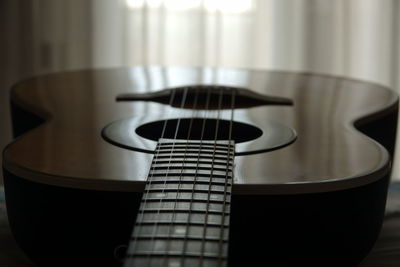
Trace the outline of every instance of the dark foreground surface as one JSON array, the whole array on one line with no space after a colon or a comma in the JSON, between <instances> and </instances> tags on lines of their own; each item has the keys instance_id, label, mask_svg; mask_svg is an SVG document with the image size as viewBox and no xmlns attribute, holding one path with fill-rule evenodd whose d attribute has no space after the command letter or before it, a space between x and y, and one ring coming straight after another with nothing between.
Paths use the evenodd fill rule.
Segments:
<instances>
[{"instance_id":1,"label":"dark foreground surface","mask_svg":"<svg viewBox=\"0 0 400 267\"><path fill-rule=\"evenodd\" d=\"M359 267L374 267L378 266L383 267L394 267L400 266L400 183L398 182L392 184L389 191L389 197L386 210L386 215L381 234L373 250ZM0 186L0 266L15 267L35 266L25 256L18 248L10 232L6 215L6 210L4 200L4 195L3 188Z\"/></svg>"}]
</instances>

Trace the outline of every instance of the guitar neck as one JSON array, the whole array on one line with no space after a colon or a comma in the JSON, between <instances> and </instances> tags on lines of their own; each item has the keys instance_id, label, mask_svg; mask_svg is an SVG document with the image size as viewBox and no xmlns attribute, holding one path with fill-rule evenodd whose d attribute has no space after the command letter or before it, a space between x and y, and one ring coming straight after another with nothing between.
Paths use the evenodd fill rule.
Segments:
<instances>
[{"instance_id":1,"label":"guitar neck","mask_svg":"<svg viewBox=\"0 0 400 267\"><path fill-rule=\"evenodd\" d=\"M187 141L164 139L160 139L155 152L142 200L123 267L134 266L157 266L180 267L198 266L201 262L206 267L210 266L223 267L227 262L229 227L230 200L232 184L234 149L234 141Z\"/></svg>"}]
</instances>

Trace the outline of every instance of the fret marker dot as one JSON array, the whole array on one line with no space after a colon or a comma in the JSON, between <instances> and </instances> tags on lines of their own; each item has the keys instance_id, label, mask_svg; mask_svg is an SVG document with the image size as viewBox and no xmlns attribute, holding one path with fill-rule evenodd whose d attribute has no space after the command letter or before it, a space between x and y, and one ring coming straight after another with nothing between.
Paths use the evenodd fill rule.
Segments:
<instances>
[{"instance_id":1,"label":"fret marker dot","mask_svg":"<svg viewBox=\"0 0 400 267\"><path fill-rule=\"evenodd\" d=\"M175 233L178 234L185 234L186 232L186 228L180 227L179 227L175 229Z\"/></svg>"}]
</instances>

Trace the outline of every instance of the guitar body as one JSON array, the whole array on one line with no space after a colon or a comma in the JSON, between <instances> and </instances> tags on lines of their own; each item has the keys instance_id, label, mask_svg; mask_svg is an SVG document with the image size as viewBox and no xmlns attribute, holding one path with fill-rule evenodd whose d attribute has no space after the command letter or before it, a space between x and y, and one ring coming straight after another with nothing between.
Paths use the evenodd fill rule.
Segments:
<instances>
[{"instance_id":1,"label":"guitar body","mask_svg":"<svg viewBox=\"0 0 400 267\"><path fill-rule=\"evenodd\" d=\"M228 266L356 266L368 253L378 236L383 218L395 140L398 105L397 94L376 84L328 76L277 72L201 68L186 68L136 67L123 69L93 70L57 73L29 79L14 86L11 93L13 130L16 139L4 149L3 166L8 216L14 236L19 245L34 262L44 266L120 266L124 249L130 241L157 142L144 137L158 128L150 122L192 117L195 111L150 101L116 102L115 97L122 92L144 93L190 85L207 85L246 88L261 94L289 98L294 102L291 106L261 106L234 109L234 121L247 126L236 133L243 139L236 144L230 214ZM271 124L276 122L295 131L298 138L272 151L263 150ZM131 122L133 148L122 146L103 134L109 125L119 121ZM220 115L228 121L231 113L224 109Z\"/></svg>"}]
</instances>

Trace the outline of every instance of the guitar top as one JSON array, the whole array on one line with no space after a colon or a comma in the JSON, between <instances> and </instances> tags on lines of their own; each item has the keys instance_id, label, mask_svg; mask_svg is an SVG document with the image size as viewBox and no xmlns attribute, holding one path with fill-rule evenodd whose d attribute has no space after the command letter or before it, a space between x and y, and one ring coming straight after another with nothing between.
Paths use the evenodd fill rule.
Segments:
<instances>
[{"instance_id":1,"label":"guitar top","mask_svg":"<svg viewBox=\"0 0 400 267\"><path fill-rule=\"evenodd\" d=\"M29 79L16 85L11 92L12 107L18 107L19 112L33 114L39 123L32 125L25 125L23 120L14 125L15 135L25 132L5 149L3 166L8 171L20 177L47 184L66 187L116 191L143 192L156 142L144 138L138 140L141 151L122 149L104 140L101 133L107 125L115 121L134 118L138 124L145 124L155 120L190 117L193 111L153 101L116 102L116 96L122 93L146 94L165 89L199 85L222 86L247 89L259 94L291 99L294 105L260 105L249 108L239 108L234 110L234 120L248 125L252 125L257 129L247 131L252 137L237 144L233 179L234 183L233 193L238 194L290 194L332 191L360 186L374 181L390 172L390 146L384 147L359 131L368 128L384 118L392 118L388 134L394 137L398 100L394 92L376 84L328 76L292 73L204 68L189 68L136 67L116 69L77 71L52 74ZM285 147L267 153L256 150L262 148L265 138L269 133L269 123L277 122L295 130L298 139ZM230 111L222 110L221 117L229 119ZM139 136L141 132L133 129L132 134ZM381 136L387 134L382 132L373 137Z\"/></svg>"}]
</instances>

